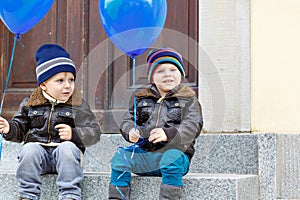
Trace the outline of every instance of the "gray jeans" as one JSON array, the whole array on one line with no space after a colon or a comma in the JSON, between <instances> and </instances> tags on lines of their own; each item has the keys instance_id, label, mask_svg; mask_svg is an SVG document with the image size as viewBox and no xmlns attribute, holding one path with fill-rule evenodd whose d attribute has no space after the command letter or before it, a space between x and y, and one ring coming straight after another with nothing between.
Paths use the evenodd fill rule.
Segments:
<instances>
[{"instance_id":1,"label":"gray jeans","mask_svg":"<svg viewBox=\"0 0 300 200\"><path fill-rule=\"evenodd\" d=\"M50 173L57 173L57 178L56 183L58 187L59 191L59 199L68 198L72 198L76 200L81 200L81 191L80 184L83 179L83 171L80 162L81 156L81 152L77 146L71 142L67 141L62 143L57 147L44 147L39 144L35 143L26 143L20 150L18 157L19 162L16 173L16 177L19 184L19 191L20 197L36 200L40 199L40 195L41 193L40 189L41 185L40 175Z\"/></svg>"}]
</instances>

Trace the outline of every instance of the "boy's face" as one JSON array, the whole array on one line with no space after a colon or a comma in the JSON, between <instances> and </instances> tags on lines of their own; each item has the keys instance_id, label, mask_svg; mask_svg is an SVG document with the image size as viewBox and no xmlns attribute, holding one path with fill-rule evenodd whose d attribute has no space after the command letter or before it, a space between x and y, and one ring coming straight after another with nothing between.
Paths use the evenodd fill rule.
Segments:
<instances>
[{"instance_id":1,"label":"boy's face","mask_svg":"<svg viewBox=\"0 0 300 200\"><path fill-rule=\"evenodd\" d=\"M163 63L156 67L153 73L152 79L152 83L154 83L162 96L164 97L168 92L177 86L181 83L182 76L179 70L174 64L168 63Z\"/></svg>"},{"instance_id":2,"label":"boy's face","mask_svg":"<svg viewBox=\"0 0 300 200\"><path fill-rule=\"evenodd\" d=\"M70 72L61 72L53 76L44 82L40 84L40 87L48 94L54 98L60 101L66 101L70 98L73 93L75 84L74 77L74 75Z\"/></svg>"}]
</instances>

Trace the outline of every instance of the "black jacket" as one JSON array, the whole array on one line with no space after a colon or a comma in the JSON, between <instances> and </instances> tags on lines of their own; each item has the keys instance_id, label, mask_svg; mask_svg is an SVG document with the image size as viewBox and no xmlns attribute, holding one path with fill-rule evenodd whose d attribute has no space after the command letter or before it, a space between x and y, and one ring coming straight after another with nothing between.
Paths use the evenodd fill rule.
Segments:
<instances>
[{"instance_id":1,"label":"black jacket","mask_svg":"<svg viewBox=\"0 0 300 200\"><path fill-rule=\"evenodd\" d=\"M96 143L100 140L100 127L97 119L90 109L89 105L80 97L80 93L76 90L74 93L66 103L52 104L43 96L41 88L39 86L31 95L23 100L18 111L10 122L10 129L9 133L5 135L5 139L9 141L20 142L33 142L48 143L52 142L57 143L63 142L60 138L58 132L54 127L58 124L66 124L72 127L72 137L71 141L84 152L86 146L92 145Z\"/></svg>"},{"instance_id":2,"label":"black jacket","mask_svg":"<svg viewBox=\"0 0 300 200\"><path fill-rule=\"evenodd\" d=\"M189 157L191 159L194 153L194 146L195 140L199 135L203 125L203 120L201 106L192 89L186 85L180 85L167 94L163 99L160 95L155 85L136 93L136 123L142 137L145 138L141 147L147 151L159 151L163 152L173 148L178 149L186 153ZM129 142L129 132L134 126L134 115L133 108L132 106L124 116L121 128L121 132L124 138ZM150 136L150 131L155 128L162 128L168 137L168 141L154 144L146 140ZM142 141L140 138L140 144Z\"/></svg>"}]
</instances>

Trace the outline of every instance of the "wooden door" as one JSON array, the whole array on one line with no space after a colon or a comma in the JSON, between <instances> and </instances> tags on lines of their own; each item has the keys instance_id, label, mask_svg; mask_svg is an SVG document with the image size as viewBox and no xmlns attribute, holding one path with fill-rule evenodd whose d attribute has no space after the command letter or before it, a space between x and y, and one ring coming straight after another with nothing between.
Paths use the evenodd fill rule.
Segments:
<instances>
[{"instance_id":1,"label":"wooden door","mask_svg":"<svg viewBox=\"0 0 300 200\"><path fill-rule=\"evenodd\" d=\"M4 116L11 117L18 108L18 106L22 99L30 94L37 86L35 70L36 67L34 59L34 55L37 48L44 43L57 43L66 48L70 53L76 65L79 65L86 55L84 36L86 23L85 18L85 12L88 7L84 1L55 1L51 9L41 22L40 22L32 29L21 36L21 41L17 43L14 57L12 70L3 110L4 112ZM0 61L0 71L1 75L0 84L1 91L3 90L11 56L14 39L14 34L10 33L6 27L1 22L0 29L1 42L0 45L1 54Z\"/></svg>"},{"instance_id":2,"label":"wooden door","mask_svg":"<svg viewBox=\"0 0 300 200\"><path fill-rule=\"evenodd\" d=\"M82 91L82 95L89 103L97 115L102 127L105 132L111 133L118 132L118 125L123 114L127 109L129 105L129 100L136 88L147 87L147 80L145 60L147 52L141 55L136 58L135 73L136 80L133 85L132 66L132 61L111 43L104 31L100 22L98 10L98 1L91 0L83 1L69 0L71 1L56 1L51 9L41 22L28 32L22 35L22 41L24 48L17 44L13 65L13 68L6 97L3 111L5 116L10 118L18 108L19 103L25 96L29 95L36 86L36 81L34 55L35 50L43 43L58 43L68 50L77 67L78 75L77 73L76 87ZM167 0L168 5L167 18L164 28L159 37L151 47L156 47L167 46L177 49L183 56L187 69L187 80L197 93L198 87L198 0ZM0 24L0 31L1 40L0 47L1 52L0 63L0 79L1 77L0 89L3 89L11 55L13 40L14 35L9 32L3 24Z\"/></svg>"}]
</instances>

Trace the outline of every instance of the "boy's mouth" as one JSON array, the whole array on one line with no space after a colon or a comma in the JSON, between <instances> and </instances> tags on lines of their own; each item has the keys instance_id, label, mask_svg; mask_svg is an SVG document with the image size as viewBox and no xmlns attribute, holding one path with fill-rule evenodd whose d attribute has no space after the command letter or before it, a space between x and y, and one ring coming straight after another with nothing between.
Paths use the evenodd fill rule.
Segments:
<instances>
[{"instance_id":1,"label":"boy's mouth","mask_svg":"<svg viewBox=\"0 0 300 200\"><path fill-rule=\"evenodd\" d=\"M164 80L163 83L172 83L174 81L172 80L167 79L169 80Z\"/></svg>"}]
</instances>

